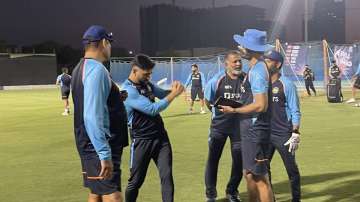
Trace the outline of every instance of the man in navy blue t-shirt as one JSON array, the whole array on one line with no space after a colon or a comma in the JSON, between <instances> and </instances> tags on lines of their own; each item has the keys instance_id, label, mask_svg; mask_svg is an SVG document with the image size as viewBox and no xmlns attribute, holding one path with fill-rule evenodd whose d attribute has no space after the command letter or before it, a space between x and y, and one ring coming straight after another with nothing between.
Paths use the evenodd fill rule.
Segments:
<instances>
[{"instance_id":1,"label":"man in navy blue t-shirt","mask_svg":"<svg viewBox=\"0 0 360 202\"><path fill-rule=\"evenodd\" d=\"M295 160L295 151L298 147L300 140L300 135L299 131L301 114L299 100L296 87L290 80L280 74L280 71L284 60L282 55L278 52L274 51L270 51L264 54L265 61L268 67L271 78L272 86L272 98L271 109L272 113L271 126L271 132L269 154L269 164L274 154L275 150L279 152L284 164L291 184L292 202L300 202L301 198L300 179L299 170Z\"/></svg>"},{"instance_id":2,"label":"man in navy blue t-shirt","mask_svg":"<svg viewBox=\"0 0 360 202\"><path fill-rule=\"evenodd\" d=\"M130 170L130 176L125 194L126 202L136 202L139 190L145 179L148 167L152 159L158 168L161 181L162 202L174 202L174 187L172 171L172 151L170 141L160 113L168 107L172 101L184 91L184 87L178 81L174 81L170 91L162 89L151 83L150 79L155 64L147 55L137 55L132 62L132 69L128 79L123 84L123 89L128 92L128 97L125 103L128 116L128 123L130 134L132 141L131 147ZM155 98L159 99L157 102Z\"/></svg>"},{"instance_id":3,"label":"man in navy blue t-shirt","mask_svg":"<svg viewBox=\"0 0 360 202\"><path fill-rule=\"evenodd\" d=\"M199 68L197 64L194 64L190 67L192 68L192 72L189 75L184 85L186 89L191 83L191 97L189 113L193 113L193 110L194 102L196 99L198 97L200 101L201 108L200 112L201 114L205 114L206 112L204 108L204 89L206 84L205 79L205 77L203 73L199 71Z\"/></svg>"},{"instance_id":4,"label":"man in navy blue t-shirt","mask_svg":"<svg viewBox=\"0 0 360 202\"><path fill-rule=\"evenodd\" d=\"M68 73L68 69L64 67L63 69L62 67L62 74L57 77L56 81L56 85L60 85L62 100L64 101L65 107L64 112L61 114L65 116L66 116L70 114L70 110L68 98L69 98L71 82L71 77Z\"/></svg>"},{"instance_id":5,"label":"man in navy blue t-shirt","mask_svg":"<svg viewBox=\"0 0 360 202\"><path fill-rule=\"evenodd\" d=\"M223 70L208 81L205 90L205 103L212 112L212 117L208 142L209 147L208 160L207 160L205 176L206 192L207 201L211 202L216 200L217 194L216 186L217 182L217 174L219 161L225 144L228 137L230 138L231 145L232 163L231 175L225 191L227 197L230 202L236 202L240 201L238 194L238 187L242 178L242 172L238 172L242 170L241 146L240 129L240 114L224 114L217 107L212 107L217 99L220 97L237 101L241 101L241 97L244 89L243 84L246 74L242 72L242 65L240 53L237 51L230 51L225 57L225 70Z\"/></svg>"},{"instance_id":6,"label":"man in navy blue t-shirt","mask_svg":"<svg viewBox=\"0 0 360 202\"><path fill-rule=\"evenodd\" d=\"M102 26L93 25L83 34L83 41L85 54L72 73L72 80L71 84L74 107L74 126L75 140L81 163L84 183L84 187L89 188L90 192L88 196L88 201L97 202L122 202L121 189L121 172L120 165L123 148L128 145L128 138L126 110L123 102L126 97L111 79L108 71L102 63L110 59L111 51L112 34L107 32Z\"/></svg>"}]
</instances>

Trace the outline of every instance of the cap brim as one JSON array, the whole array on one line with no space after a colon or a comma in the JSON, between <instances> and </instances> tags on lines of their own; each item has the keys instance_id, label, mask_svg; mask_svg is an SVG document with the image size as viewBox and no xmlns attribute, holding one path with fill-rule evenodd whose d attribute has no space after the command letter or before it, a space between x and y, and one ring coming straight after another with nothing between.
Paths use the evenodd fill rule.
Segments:
<instances>
[{"instance_id":1,"label":"cap brim","mask_svg":"<svg viewBox=\"0 0 360 202\"><path fill-rule=\"evenodd\" d=\"M274 48L274 46L270 45L271 44L261 45L255 45L245 39L243 36L239 35L234 35L233 38L238 44L247 49L258 52L264 52L270 50Z\"/></svg>"}]
</instances>

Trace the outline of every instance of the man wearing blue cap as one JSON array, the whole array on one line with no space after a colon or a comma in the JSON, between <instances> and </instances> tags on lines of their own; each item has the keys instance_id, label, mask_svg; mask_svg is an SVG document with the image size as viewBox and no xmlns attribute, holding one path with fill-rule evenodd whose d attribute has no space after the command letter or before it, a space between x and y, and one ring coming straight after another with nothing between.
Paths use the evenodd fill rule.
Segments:
<instances>
[{"instance_id":1,"label":"man wearing blue cap","mask_svg":"<svg viewBox=\"0 0 360 202\"><path fill-rule=\"evenodd\" d=\"M290 181L292 194L292 202L300 202L301 197L300 178L299 170L295 160L295 151L297 150L300 139L300 133L299 133L301 113L300 111L299 100L296 87L290 80L285 77L281 76L280 71L284 60L282 55L278 52L274 51L270 51L265 53L264 57L270 73L272 85L272 102L271 106L272 108L271 133L269 153L269 167L270 169L270 162L276 149L279 153L283 161ZM271 177L270 170L269 168L269 176Z\"/></svg>"},{"instance_id":2,"label":"man wearing blue cap","mask_svg":"<svg viewBox=\"0 0 360 202\"><path fill-rule=\"evenodd\" d=\"M122 202L121 189L121 175L120 164L123 147L128 146L127 121L127 117L125 107L123 102L126 98L126 93L120 93L118 87L110 78L109 73L103 64L110 59L111 51L112 34L107 32L103 27L95 25L89 28L83 35L83 43L85 47L85 55L74 70L72 80L72 94L74 105L74 128L76 144L80 157L82 166L84 181L84 186L90 189L88 200L90 202Z\"/></svg>"},{"instance_id":3,"label":"man wearing blue cap","mask_svg":"<svg viewBox=\"0 0 360 202\"><path fill-rule=\"evenodd\" d=\"M248 73L247 82L251 85L244 85L249 87L244 91L249 94L245 100L246 105L239 108L234 108L227 106L222 106L222 111L226 113L238 113L242 114L244 118L240 121L240 130L242 141L242 154L244 175L247 181L247 185L249 196L249 201L253 202L258 201L265 202L269 202L273 201L273 195L270 183L267 175L268 171L267 153L270 139L270 129L271 107L268 107L271 102L271 85L268 70L262 58L264 52L272 48L272 46L266 44L266 32L261 31L254 29L249 29L244 32L244 36L234 35L234 40L240 45L239 47L243 54L243 58L248 59L250 68Z\"/></svg>"}]
</instances>

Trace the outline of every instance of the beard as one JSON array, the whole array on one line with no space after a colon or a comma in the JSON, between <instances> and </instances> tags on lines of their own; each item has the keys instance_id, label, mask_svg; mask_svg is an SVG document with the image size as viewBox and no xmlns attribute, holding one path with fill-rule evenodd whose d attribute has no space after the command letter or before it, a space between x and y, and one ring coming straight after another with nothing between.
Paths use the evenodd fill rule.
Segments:
<instances>
[{"instance_id":1,"label":"beard","mask_svg":"<svg viewBox=\"0 0 360 202\"><path fill-rule=\"evenodd\" d=\"M234 75L239 76L242 74L242 70L240 69L235 69L230 72Z\"/></svg>"},{"instance_id":2,"label":"beard","mask_svg":"<svg viewBox=\"0 0 360 202\"><path fill-rule=\"evenodd\" d=\"M270 70L268 70L270 75L273 75L279 72L281 70L279 69L274 66L273 66L268 69Z\"/></svg>"}]
</instances>

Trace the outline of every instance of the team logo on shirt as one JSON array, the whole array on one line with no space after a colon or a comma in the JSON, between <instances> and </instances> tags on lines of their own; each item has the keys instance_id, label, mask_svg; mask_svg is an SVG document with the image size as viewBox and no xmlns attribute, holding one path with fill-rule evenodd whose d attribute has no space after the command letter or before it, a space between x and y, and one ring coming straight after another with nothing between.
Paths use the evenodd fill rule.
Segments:
<instances>
[{"instance_id":1,"label":"team logo on shirt","mask_svg":"<svg viewBox=\"0 0 360 202\"><path fill-rule=\"evenodd\" d=\"M224 98L229 99L234 99L238 100L240 97L241 99L241 97L240 93L224 93Z\"/></svg>"},{"instance_id":2,"label":"team logo on shirt","mask_svg":"<svg viewBox=\"0 0 360 202\"><path fill-rule=\"evenodd\" d=\"M278 94L279 92L279 88L278 87L274 87L272 90L273 95L274 94Z\"/></svg>"}]
</instances>

